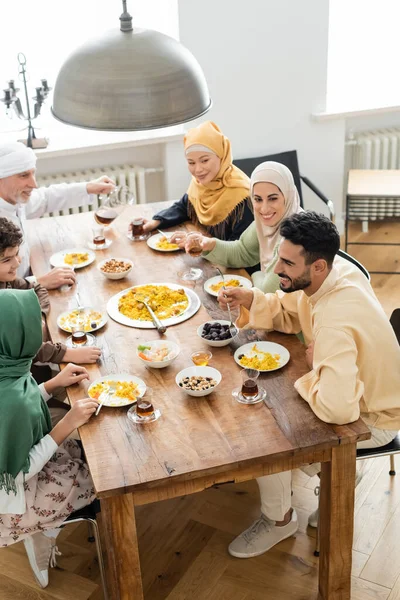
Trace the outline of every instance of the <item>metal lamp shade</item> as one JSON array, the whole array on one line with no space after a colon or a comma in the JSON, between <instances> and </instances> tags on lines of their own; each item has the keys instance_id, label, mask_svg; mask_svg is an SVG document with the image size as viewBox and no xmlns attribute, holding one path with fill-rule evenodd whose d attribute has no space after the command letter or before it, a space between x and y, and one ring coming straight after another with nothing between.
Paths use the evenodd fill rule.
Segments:
<instances>
[{"instance_id":1,"label":"metal lamp shade","mask_svg":"<svg viewBox=\"0 0 400 600\"><path fill-rule=\"evenodd\" d=\"M180 124L200 116L209 110L211 102L207 85L202 69L192 54L175 39L156 31L141 29L125 32L116 29L105 33L83 45L71 54L60 70L55 85L52 112L57 119L70 125L101 130L143 130Z\"/></svg>"}]
</instances>

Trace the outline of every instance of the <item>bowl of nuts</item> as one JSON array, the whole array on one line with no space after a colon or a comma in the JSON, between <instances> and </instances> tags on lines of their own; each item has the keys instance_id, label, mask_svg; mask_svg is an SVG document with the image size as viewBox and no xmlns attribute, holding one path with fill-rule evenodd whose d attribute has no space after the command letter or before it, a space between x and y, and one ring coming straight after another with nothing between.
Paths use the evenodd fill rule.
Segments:
<instances>
[{"instance_id":1,"label":"bowl of nuts","mask_svg":"<svg viewBox=\"0 0 400 600\"><path fill-rule=\"evenodd\" d=\"M198 397L205 396L212 393L214 391L221 381L222 377L221 373L216 369L208 366L200 367L194 366L196 367L189 367L182 370L177 374L175 380L178 387L190 395Z\"/></svg>"},{"instance_id":2,"label":"bowl of nuts","mask_svg":"<svg viewBox=\"0 0 400 600\"><path fill-rule=\"evenodd\" d=\"M223 320L213 320L215 321L210 321L203 324L198 327L197 332L198 336L202 339L209 345L215 347L220 347L228 345L231 341L237 337L240 330L236 329L236 334L232 336L229 327L231 321Z\"/></svg>"},{"instance_id":3,"label":"bowl of nuts","mask_svg":"<svg viewBox=\"0 0 400 600\"><path fill-rule=\"evenodd\" d=\"M106 259L98 263L97 267L102 274L106 277L110 279L116 280L121 279L127 276L132 269L134 263L130 260L125 258L113 258L109 259Z\"/></svg>"}]
</instances>

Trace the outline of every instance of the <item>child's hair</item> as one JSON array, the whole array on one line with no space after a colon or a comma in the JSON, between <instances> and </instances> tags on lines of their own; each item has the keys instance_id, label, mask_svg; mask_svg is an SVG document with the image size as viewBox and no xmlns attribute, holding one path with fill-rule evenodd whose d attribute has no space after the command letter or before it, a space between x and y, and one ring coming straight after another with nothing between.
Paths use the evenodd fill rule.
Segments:
<instances>
[{"instance_id":1,"label":"child's hair","mask_svg":"<svg viewBox=\"0 0 400 600\"><path fill-rule=\"evenodd\" d=\"M6 249L10 247L14 248L21 245L23 238L21 230L11 221L6 218L0 217L0 255L3 255Z\"/></svg>"}]
</instances>

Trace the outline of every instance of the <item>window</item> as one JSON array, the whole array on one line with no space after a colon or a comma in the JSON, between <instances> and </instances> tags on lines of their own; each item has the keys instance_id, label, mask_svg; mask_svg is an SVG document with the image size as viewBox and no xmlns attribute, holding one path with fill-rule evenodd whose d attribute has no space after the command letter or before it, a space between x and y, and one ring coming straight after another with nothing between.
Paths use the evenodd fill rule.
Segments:
<instances>
[{"instance_id":1,"label":"window","mask_svg":"<svg viewBox=\"0 0 400 600\"><path fill-rule=\"evenodd\" d=\"M26 67L29 78L28 93L30 100L35 94L35 87L39 86L41 78L46 78L50 87L54 87L55 80L60 67L71 52L87 40L108 29L119 27L119 17L122 12L122 0L70 0L66 1L44 0L20 0L13 2L0 2L0 21L2 25L0 40L0 93L3 98L2 89L7 87L7 81L14 78L16 87L21 88L19 96L25 109L25 103L22 83L18 78L17 53L24 52L27 62ZM154 29L178 39L178 13L177 0L128 0L128 10L133 18L133 26ZM43 105L40 120L48 136L49 128L68 127L60 124L50 115L51 100L50 96ZM5 106L0 102L0 131L22 130L24 123L15 117L11 120L5 116ZM70 128L76 133L82 130Z\"/></svg>"},{"instance_id":2,"label":"window","mask_svg":"<svg viewBox=\"0 0 400 600\"><path fill-rule=\"evenodd\" d=\"M330 0L327 99L326 111L331 112L368 109L400 105L399 46L400 0L336 0Z\"/></svg>"}]
</instances>

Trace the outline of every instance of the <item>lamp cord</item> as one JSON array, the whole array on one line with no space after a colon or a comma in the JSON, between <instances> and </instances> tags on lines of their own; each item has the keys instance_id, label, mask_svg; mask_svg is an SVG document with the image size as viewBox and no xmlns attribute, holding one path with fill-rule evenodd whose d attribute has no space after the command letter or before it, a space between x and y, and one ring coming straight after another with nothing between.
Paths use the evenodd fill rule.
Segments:
<instances>
[{"instance_id":1,"label":"lamp cord","mask_svg":"<svg viewBox=\"0 0 400 600\"><path fill-rule=\"evenodd\" d=\"M120 30L123 32L129 32L133 30L132 23L132 18L130 14L128 13L127 8L127 0L122 0L123 8L123 12L120 17Z\"/></svg>"}]
</instances>

